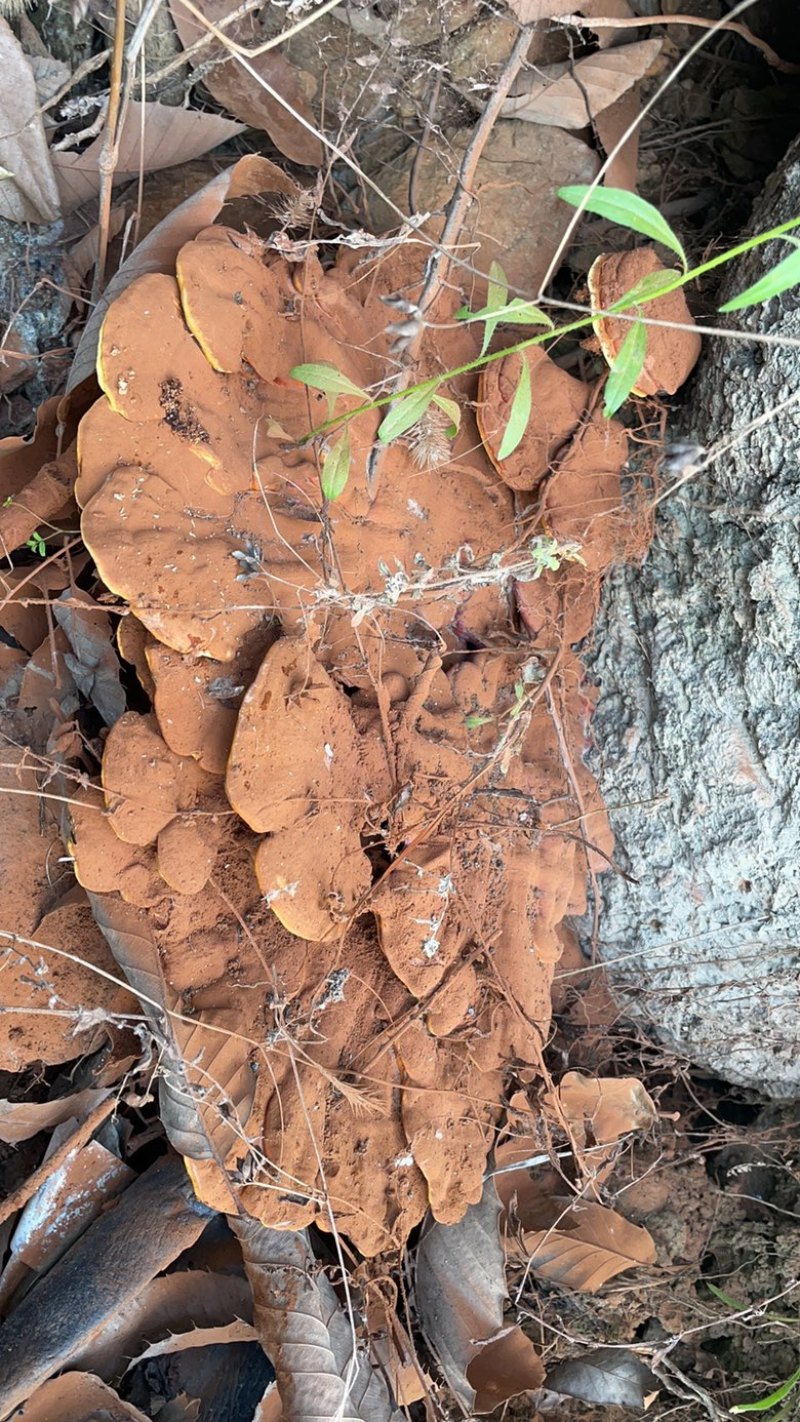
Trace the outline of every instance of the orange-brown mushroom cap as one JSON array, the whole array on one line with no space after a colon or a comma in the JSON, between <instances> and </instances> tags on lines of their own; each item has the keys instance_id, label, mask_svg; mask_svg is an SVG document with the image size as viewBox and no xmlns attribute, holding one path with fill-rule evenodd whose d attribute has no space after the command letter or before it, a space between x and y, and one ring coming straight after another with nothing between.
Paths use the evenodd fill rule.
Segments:
<instances>
[{"instance_id":1,"label":"orange-brown mushroom cap","mask_svg":"<svg viewBox=\"0 0 800 1422\"><path fill-rule=\"evenodd\" d=\"M481 374L476 412L478 427L485 450L494 467L508 486L516 490L532 491L547 472L558 449L574 434L589 400L589 387L582 381L561 370L541 347L533 347L489 364ZM523 437L513 453L500 460L499 451L507 425L523 359L529 366L532 391L532 412Z\"/></svg>"},{"instance_id":2,"label":"orange-brown mushroom cap","mask_svg":"<svg viewBox=\"0 0 800 1422\"><path fill-rule=\"evenodd\" d=\"M701 336L692 328L694 321L681 288L646 303L640 310L642 317L667 324L647 327L647 348L643 367L633 391L636 395L674 394L687 379L699 357L701 346ZM607 310L646 277L661 271L667 274L652 247L642 247L629 252L599 256L589 272L589 287L593 310ZM597 317L593 324L606 360L612 366L620 348L631 327L631 321L605 315ZM635 316L638 310L633 306L626 315Z\"/></svg>"}]
</instances>

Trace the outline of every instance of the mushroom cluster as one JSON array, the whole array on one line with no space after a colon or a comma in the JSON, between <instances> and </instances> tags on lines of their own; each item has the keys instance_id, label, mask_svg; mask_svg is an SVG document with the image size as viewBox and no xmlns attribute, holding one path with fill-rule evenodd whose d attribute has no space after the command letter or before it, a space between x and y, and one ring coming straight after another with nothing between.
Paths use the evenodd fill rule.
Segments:
<instances>
[{"instance_id":1,"label":"mushroom cluster","mask_svg":"<svg viewBox=\"0 0 800 1422\"><path fill-rule=\"evenodd\" d=\"M320 493L321 440L305 437L329 416L327 398L290 377L294 365L327 362L360 389L381 390L395 369L383 296L420 285L406 252L382 259L287 262L252 237L213 227L182 247L174 275L143 275L111 305L102 329L97 370L103 393L79 426L77 491L85 543L107 588L121 600L120 653L134 666L152 709L126 712L107 734L102 770L103 815L92 787L72 797L69 838L78 878L96 903L121 898L156 945L160 973L181 1010L208 1030L184 1064L189 1088L219 1106L230 1126L224 1159L194 1161L195 1188L213 1204L236 1186L246 1209L274 1227L297 1227L332 1207L339 1225L366 1254L399 1245L429 1206L438 1220L455 1221L478 1197L509 1063L524 1071L540 1063L564 918L584 908L586 873L601 869L611 848L607 822L583 758L590 706L572 645L591 625L602 570L624 549L630 516L621 508L619 474L628 446L621 426L596 414L591 389L531 351L535 420L512 458L497 455L519 355L490 366L446 458L424 459L425 441L375 444L380 412L365 410L350 421L351 473L342 497L329 504ZM233 1129L212 1030L256 1080ZM540 535L581 555L545 570L531 551ZM423 338L414 379L439 373L442 354L433 329ZM473 354L473 329L447 334L453 364ZM342 394L335 412L357 409L358 396ZM445 323L456 301L435 313Z\"/></svg>"}]
</instances>

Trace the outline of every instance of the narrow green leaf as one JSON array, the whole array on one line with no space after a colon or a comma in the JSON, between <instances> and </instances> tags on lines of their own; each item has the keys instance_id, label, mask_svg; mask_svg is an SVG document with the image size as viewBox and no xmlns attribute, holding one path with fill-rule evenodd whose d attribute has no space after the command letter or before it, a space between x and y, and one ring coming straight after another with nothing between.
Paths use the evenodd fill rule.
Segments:
<instances>
[{"instance_id":1,"label":"narrow green leaf","mask_svg":"<svg viewBox=\"0 0 800 1422\"><path fill-rule=\"evenodd\" d=\"M610 371L605 390L604 415L608 418L614 414L629 396L641 373L645 358L647 345L647 329L644 321L635 321L632 325L619 350Z\"/></svg>"},{"instance_id":2,"label":"narrow green leaf","mask_svg":"<svg viewBox=\"0 0 800 1422\"><path fill-rule=\"evenodd\" d=\"M438 407L447 415L451 422L450 426L446 432L448 438L453 438L457 433L460 427L461 417L461 410L457 402L447 397L435 393L432 398L434 404Z\"/></svg>"},{"instance_id":3,"label":"narrow green leaf","mask_svg":"<svg viewBox=\"0 0 800 1422\"><path fill-rule=\"evenodd\" d=\"M575 185L558 189L558 196L571 205L600 216L641 234L668 247L678 255L685 271L689 265L683 247L673 230L655 207L637 195L621 189Z\"/></svg>"},{"instance_id":4,"label":"narrow green leaf","mask_svg":"<svg viewBox=\"0 0 800 1422\"><path fill-rule=\"evenodd\" d=\"M481 349L481 356L486 353L497 328L498 321L494 314L497 309L504 307L508 299L508 288L506 276L501 266L495 261L491 262L488 282L486 306L480 314L486 313L486 318Z\"/></svg>"},{"instance_id":5,"label":"narrow green leaf","mask_svg":"<svg viewBox=\"0 0 800 1422\"><path fill-rule=\"evenodd\" d=\"M497 456L500 461L509 456L519 445L525 433L531 413L532 396L530 367L523 354L521 358L520 375L512 401L508 420Z\"/></svg>"},{"instance_id":6,"label":"narrow green leaf","mask_svg":"<svg viewBox=\"0 0 800 1422\"><path fill-rule=\"evenodd\" d=\"M760 303L782 293L800 282L800 248L796 248L758 281L747 288L737 296L723 305L719 309L721 313L727 313Z\"/></svg>"},{"instance_id":7,"label":"narrow green leaf","mask_svg":"<svg viewBox=\"0 0 800 1422\"><path fill-rule=\"evenodd\" d=\"M490 267L487 291L486 311L490 313L507 304L508 296L508 282L504 271L498 262L493 260Z\"/></svg>"},{"instance_id":8,"label":"narrow green leaf","mask_svg":"<svg viewBox=\"0 0 800 1422\"><path fill-rule=\"evenodd\" d=\"M677 288L682 284L680 275L674 270L664 270L648 273L638 282L620 297L609 309L613 312L620 310L625 310L638 303L655 299L659 296Z\"/></svg>"},{"instance_id":9,"label":"narrow green leaf","mask_svg":"<svg viewBox=\"0 0 800 1422\"><path fill-rule=\"evenodd\" d=\"M730 1409L731 1414L740 1414L750 1412L762 1412L774 1407L786 1397L800 1381L800 1367L798 1367L792 1375L769 1395L753 1403L733 1405Z\"/></svg>"},{"instance_id":10,"label":"narrow green leaf","mask_svg":"<svg viewBox=\"0 0 800 1422\"><path fill-rule=\"evenodd\" d=\"M321 362L297 365L290 370L291 377L314 389L318 389L328 394L347 394L355 396L361 400L368 401L368 395L345 375L330 363Z\"/></svg>"},{"instance_id":11,"label":"narrow green leaf","mask_svg":"<svg viewBox=\"0 0 800 1422\"><path fill-rule=\"evenodd\" d=\"M504 308L497 312L498 319L501 323L527 325L542 325L552 328L553 324L551 318L531 303L518 297L512 299Z\"/></svg>"},{"instance_id":12,"label":"narrow green leaf","mask_svg":"<svg viewBox=\"0 0 800 1422\"><path fill-rule=\"evenodd\" d=\"M406 395L399 396L391 405L378 430L378 438L385 444L400 436L418 422L432 401L438 382L433 381Z\"/></svg>"},{"instance_id":13,"label":"narrow green leaf","mask_svg":"<svg viewBox=\"0 0 800 1422\"><path fill-rule=\"evenodd\" d=\"M323 460L320 481L323 495L329 501L336 500L347 485L350 471L351 455L349 432L346 426L341 434L329 448Z\"/></svg>"},{"instance_id":14,"label":"narrow green leaf","mask_svg":"<svg viewBox=\"0 0 800 1422\"><path fill-rule=\"evenodd\" d=\"M737 1312L745 1311L749 1305L738 1301L715 1285L710 1280L705 1280L706 1286L713 1296L730 1308Z\"/></svg>"}]
</instances>

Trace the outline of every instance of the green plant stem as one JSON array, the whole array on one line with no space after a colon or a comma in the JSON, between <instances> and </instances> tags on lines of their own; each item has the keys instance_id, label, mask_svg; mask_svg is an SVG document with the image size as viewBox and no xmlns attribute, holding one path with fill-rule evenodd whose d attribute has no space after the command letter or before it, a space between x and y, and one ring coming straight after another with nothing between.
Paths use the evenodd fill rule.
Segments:
<instances>
[{"instance_id":1,"label":"green plant stem","mask_svg":"<svg viewBox=\"0 0 800 1422\"><path fill-rule=\"evenodd\" d=\"M800 217L796 217L733 247L684 273L677 273L656 292L639 297L632 301L624 297L610 308L611 313L621 313L631 308L644 306L770 241L800 226ZM561 326L549 328L535 336L526 338L498 351L482 355L449 370L436 380L437 387L454 378L484 368L497 361L592 325L601 313L594 311ZM333 416L307 433L297 444L302 447L362 414L384 407L430 386L433 382L429 378L408 386L401 391L381 396L350 411Z\"/></svg>"}]
</instances>

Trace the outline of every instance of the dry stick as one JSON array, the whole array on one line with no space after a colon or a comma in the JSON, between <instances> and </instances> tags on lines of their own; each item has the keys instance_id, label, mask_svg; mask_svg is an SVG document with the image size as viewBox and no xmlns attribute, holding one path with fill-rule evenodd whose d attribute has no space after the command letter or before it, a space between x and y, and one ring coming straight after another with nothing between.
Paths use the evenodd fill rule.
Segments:
<instances>
[{"instance_id":1,"label":"dry stick","mask_svg":"<svg viewBox=\"0 0 800 1422\"><path fill-rule=\"evenodd\" d=\"M770 65L782 72L790 74L800 74L800 66L782 59L766 41L757 36L745 25L734 20L722 19L718 21L686 14L657 15L652 17L636 16L631 18L593 17L589 21L577 14L558 16L560 24L595 30L602 28L616 29L639 28L646 26L676 24L732 32L759 50Z\"/></svg>"},{"instance_id":2,"label":"dry stick","mask_svg":"<svg viewBox=\"0 0 800 1422\"><path fill-rule=\"evenodd\" d=\"M0 1225L17 1211L22 1209L38 1190L61 1166L72 1151L82 1148L90 1139L94 1132L117 1107L117 1098L111 1094L97 1104L86 1118L52 1155L45 1160L27 1179L0 1204Z\"/></svg>"},{"instance_id":3,"label":"dry stick","mask_svg":"<svg viewBox=\"0 0 800 1422\"><path fill-rule=\"evenodd\" d=\"M451 250L456 244L469 209L475 200L472 190L478 163L510 90L525 60L536 26L531 24L520 29L511 52L492 94L474 130L459 167L455 190L446 212L445 224L437 249L428 260L417 305L423 312L434 304L444 284L451 257ZM421 334L414 344L418 346ZM410 355L415 353L412 345Z\"/></svg>"},{"instance_id":4,"label":"dry stick","mask_svg":"<svg viewBox=\"0 0 800 1422\"><path fill-rule=\"evenodd\" d=\"M423 314L433 308L447 280L453 250L457 243L469 210L475 200L472 189L479 161L510 90L525 60L536 27L532 24L520 29L506 64L476 126L459 166L455 188L447 208L444 227L437 245L426 263L421 290L415 306ZM407 383L417 358L426 327L423 319L417 333L408 344L405 355L406 369L395 379L393 393L399 394ZM379 443L372 449L367 466L367 486L374 488L385 446Z\"/></svg>"},{"instance_id":5,"label":"dry stick","mask_svg":"<svg viewBox=\"0 0 800 1422\"><path fill-rule=\"evenodd\" d=\"M110 78L110 91L103 148L98 161L100 180L98 223L98 250L91 296L92 304L98 300L103 286L108 249L113 180L118 159L120 111L121 107L126 11L125 0L115 0L115 25Z\"/></svg>"}]
</instances>

